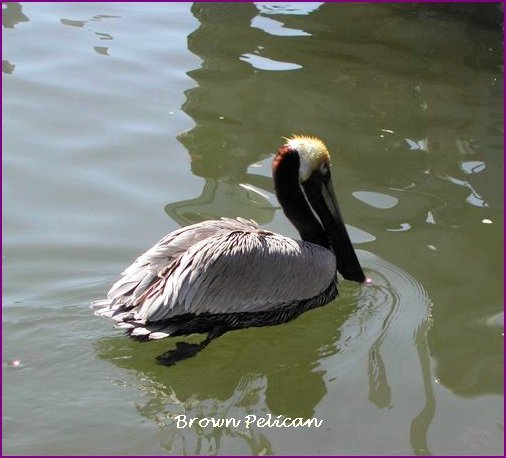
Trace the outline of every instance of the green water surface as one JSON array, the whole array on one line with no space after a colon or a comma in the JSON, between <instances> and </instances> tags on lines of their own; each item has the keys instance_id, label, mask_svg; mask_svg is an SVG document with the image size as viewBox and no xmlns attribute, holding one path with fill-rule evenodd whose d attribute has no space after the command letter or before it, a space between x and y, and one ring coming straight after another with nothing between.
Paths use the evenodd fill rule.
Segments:
<instances>
[{"instance_id":1,"label":"green water surface","mask_svg":"<svg viewBox=\"0 0 506 458\"><path fill-rule=\"evenodd\" d=\"M503 128L502 11L494 4L467 5L254 3L8 3L2 3L3 69L3 453L8 454L457 454L482 455L503 453ZM174 346L178 338L137 344L91 313L89 303L104 296L114 279L134 258L172 229L206 219L232 215L252 218L271 230L297 238L272 192L271 159L287 134L304 133L321 137L330 149L336 194L371 287L342 282L338 300L277 327L235 331L222 336L196 357L168 369L155 363L155 356ZM317 418L322 426L309 428L193 426L179 429L173 419L179 414L192 418Z\"/></svg>"}]
</instances>

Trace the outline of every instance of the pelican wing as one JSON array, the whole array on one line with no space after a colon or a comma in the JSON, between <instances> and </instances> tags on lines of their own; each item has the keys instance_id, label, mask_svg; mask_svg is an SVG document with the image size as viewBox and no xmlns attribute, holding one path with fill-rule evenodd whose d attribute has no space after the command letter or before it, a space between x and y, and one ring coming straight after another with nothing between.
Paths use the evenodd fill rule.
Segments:
<instances>
[{"instance_id":1,"label":"pelican wing","mask_svg":"<svg viewBox=\"0 0 506 458\"><path fill-rule=\"evenodd\" d=\"M96 301L95 306L103 309L105 304L109 304L112 311L120 309L124 311L137 305L145 293L151 287L162 279L161 272L167 272L167 268L180 256L197 243L212 236L238 230L255 230L259 226L253 221L240 218L236 219L224 218L218 220L209 220L179 229L168 234L146 252L140 256L128 267L121 274L121 278L113 285L108 293L106 301Z\"/></svg>"},{"instance_id":2,"label":"pelican wing","mask_svg":"<svg viewBox=\"0 0 506 458\"><path fill-rule=\"evenodd\" d=\"M312 298L322 293L335 278L336 272L335 258L332 252L314 244L295 240L251 227L222 232L195 243L175 259L160 275L160 281L155 284L144 294L142 303L135 312L135 319L141 322L150 322L162 320L186 313L200 314L209 313L259 312L282 306L297 300Z\"/></svg>"}]
</instances>

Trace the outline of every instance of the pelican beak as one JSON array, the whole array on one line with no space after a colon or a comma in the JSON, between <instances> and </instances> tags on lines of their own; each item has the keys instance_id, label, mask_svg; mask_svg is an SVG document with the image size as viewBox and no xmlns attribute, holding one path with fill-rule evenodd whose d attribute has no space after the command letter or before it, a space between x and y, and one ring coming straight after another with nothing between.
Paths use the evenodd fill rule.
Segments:
<instances>
[{"instance_id":1,"label":"pelican beak","mask_svg":"<svg viewBox=\"0 0 506 458\"><path fill-rule=\"evenodd\" d=\"M360 282L365 282L366 278L358 260L344 223L334 192L331 178L329 170L326 174L316 170L303 184L304 191L311 206L318 216L329 239L332 248L336 256L336 263L337 269L345 279Z\"/></svg>"}]
</instances>

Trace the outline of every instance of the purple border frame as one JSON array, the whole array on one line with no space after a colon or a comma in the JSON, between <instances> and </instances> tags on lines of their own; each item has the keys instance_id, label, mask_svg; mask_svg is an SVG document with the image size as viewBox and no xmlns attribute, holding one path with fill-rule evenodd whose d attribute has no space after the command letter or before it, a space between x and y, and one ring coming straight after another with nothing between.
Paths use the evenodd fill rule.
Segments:
<instances>
[{"instance_id":1,"label":"purple border frame","mask_svg":"<svg viewBox=\"0 0 506 458\"><path fill-rule=\"evenodd\" d=\"M327 3L490 3L505 4L505 0L498 1L490 0L434 0L428 1L416 0L412 1L404 0L399 0L395 1L389 0L373 0L369 1L363 0L331 0ZM108 2L86 0L79 3L142 3L144 2L130 0L122 1L115 0ZM506 241L506 231L503 233L503 268L506 252L504 245ZM505 50L506 46L506 41L503 27L503 63L506 56ZM504 277L503 296L503 300L506 296L506 271L503 270ZM506 128L506 122L504 122L504 114L506 107L504 96L503 97L503 127ZM155 3L193 3L191 2L159 1L155 0ZM503 193L504 191L504 182L506 182L506 166L503 170ZM42 1L27 1L21 3L47 3ZM204 2L209 3L217 2L215 0L204 0ZM503 24L506 17L506 11L503 11ZM245 2L248 0L239 0L237 2L228 2L233 3ZM0 441L0 445L3 445L3 433ZM503 210L506 211L506 203L503 203ZM506 87L503 80L503 94ZM31 455L44 457L52 455ZM3 251L3 232L2 234L2 253ZM54 2L57 3L74 3L72 2ZM2 284L3 276L0 279L0 285ZM128 455L129 457L134 456L143 456L141 455ZM503 214L503 228L504 226L504 212ZM406 455L395 455L398 456L408 456ZM1 2L5 4L10 2ZM1 455L5 457L10 455ZM24 455L15 455L19 457ZM278 455L281 456L288 456L286 455ZM506 349L506 344L504 348ZM503 410L504 412L504 403ZM2 430L3 432L3 423ZM2 216L3 219L3 211Z\"/></svg>"}]
</instances>

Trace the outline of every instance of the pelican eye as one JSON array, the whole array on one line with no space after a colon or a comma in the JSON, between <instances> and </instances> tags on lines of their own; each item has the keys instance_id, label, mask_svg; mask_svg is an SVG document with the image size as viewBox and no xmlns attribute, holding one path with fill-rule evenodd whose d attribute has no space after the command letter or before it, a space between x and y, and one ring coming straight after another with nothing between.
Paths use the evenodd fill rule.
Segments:
<instances>
[{"instance_id":1,"label":"pelican eye","mask_svg":"<svg viewBox=\"0 0 506 458\"><path fill-rule=\"evenodd\" d=\"M320 171L324 176L328 174L329 172L329 167L327 163L326 162L322 162L320 166Z\"/></svg>"}]
</instances>

